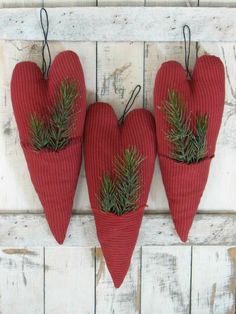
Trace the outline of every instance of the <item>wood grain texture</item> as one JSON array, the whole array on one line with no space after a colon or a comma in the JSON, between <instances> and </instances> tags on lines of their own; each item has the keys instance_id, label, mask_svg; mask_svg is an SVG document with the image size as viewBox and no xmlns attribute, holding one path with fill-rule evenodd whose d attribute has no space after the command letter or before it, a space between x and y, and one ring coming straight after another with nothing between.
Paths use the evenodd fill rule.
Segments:
<instances>
[{"instance_id":1,"label":"wood grain texture","mask_svg":"<svg viewBox=\"0 0 236 314\"><path fill-rule=\"evenodd\" d=\"M133 90L137 84L143 85L143 44L129 42L131 43L98 43L98 66L97 70L98 86L98 101L108 102L113 106L118 118L121 116ZM143 100L141 91L132 108L142 107ZM115 53L119 50L119 54Z\"/></svg>"},{"instance_id":2,"label":"wood grain texture","mask_svg":"<svg viewBox=\"0 0 236 314\"><path fill-rule=\"evenodd\" d=\"M141 286L140 277L140 265L141 255L140 248L136 250L133 255L131 265L123 283L119 289L116 289L113 284L111 277L105 263L105 261L100 248L97 248L96 255L96 314L107 314L111 313L118 314L136 314L140 313L140 284Z\"/></svg>"},{"instance_id":3,"label":"wood grain texture","mask_svg":"<svg viewBox=\"0 0 236 314\"><path fill-rule=\"evenodd\" d=\"M45 248L45 313L56 314L60 313L67 314L78 314L76 313L90 314L94 312L94 304L95 297L94 293L95 275L94 270L95 252L95 248Z\"/></svg>"},{"instance_id":4,"label":"wood grain texture","mask_svg":"<svg viewBox=\"0 0 236 314\"><path fill-rule=\"evenodd\" d=\"M191 300L192 304L191 309L191 314L235 314L236 271L236 247L193 247L192 281L192 296Z\"/></svg>"},{"instance_id":5,"label":"wood grain texture","mask_svg":"<svg viewBox=\"0 0 236 314\"><path fill-rule=\"evenodd\" d=\"M20 246L58 246L51 234L45 219L41 214L18 214L14 215L2 214L0 217L0 245L13 246L15 247ZM236 237L236 215L232 214L198 214L195 219L192 227L187 245L234 245ZM144 216L137 244L137 247L145 245L171 245L182 244L176 234L173 224L169 215L155 214L149 214ZM98 246L93 215L74 215L71 219L64 246L70 246L89 247Z\"/></svg>"},{"instance_id":6,"label":"wood grain texture","mask_svg":"<svg viewBox=\"0 0 236 314\"><path fill-rule=\"evenodd\" d=\"M50 40L79 41L182 41L182 25L187 24L191 27L193 41L230 41L232 42L236 40L236 33L235 8L202 8L194 7L190 8L178 7L170 7L148 8L132 7L132 9L125 7L100 7L62 8L48 8L48 13L51 17L50 24L50 32L48 38ZM1 20L0 21L0 28L3 30L0 34L0 39L16 40L42 40L42 34L38 18L39 14L39 9L35 8L28 8L20 9L0 9Z\"/></svg>"},{"instance_id":7,"label":"wood grain texture","mask_svg":"<svg viewBox=\"0 0 236 314\"><path fill-rule=\"evenodd\" d=\"M25 7L41 7L43 5L43 1L45 0L0 0L0 7L3 8L8 8Z\"/></svg>"},{"instance_id":8,"label":"wood grain texture","mask_svg":"<svg viewBox=\"0 0 236 314\"><path fill-rule=\"evenodd\" d=\"M16 248L8 247L1 247L0 250L0 314L11 314L15 313L24 314L39 314L43 313L44 291L44 255L43 248L20 247Z\"/></svg>"},{"instance_id":9,"label":"wood grain texture","mask_svg":"<svg viewBox=\"0 0 236 314\"><path fill-rule=\"evenodd\" d=\"M190 300L191 262L191 247L172 247L166 246L160 247L157 246L153 247L142 247L142 268L141 305L141 313L176 314L190 314Z\"/></svg>"}]
</instances>

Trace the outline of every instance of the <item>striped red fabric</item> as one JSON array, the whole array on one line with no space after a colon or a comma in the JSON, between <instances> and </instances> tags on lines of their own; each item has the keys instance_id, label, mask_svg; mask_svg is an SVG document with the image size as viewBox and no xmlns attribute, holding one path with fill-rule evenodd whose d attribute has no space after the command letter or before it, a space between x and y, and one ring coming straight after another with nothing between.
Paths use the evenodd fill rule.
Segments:
<instances>
[{"instance_id":1,"label":"striped red fabric","mask_svg":"<svg viewBox=\"0 0 236 314\"><path fill-rule=\"evenodd\" d=\"M86 117L84 144L85 168L89 194L91 205L94 214L98 238L100 242L106 262L114 283L117 288L121 285L128 270L133 251L136 243L145 205L147 201L149 191L154 169L154 165L156 154L155 123L151 113L144 109L136 109L127 114L123 124L119 124L115 113L110 105L103 103L95 103L89 107ZM102 179L103 175L112 173L114 158L125 150L126 148L135 147L145 158L140 169L141 173L140 179L141 190L139 199L138 210L119 216L112 213L105 213L100 210L99 197Z\"/></svg>"},{"instance_id":2,"label":"striped red fabric","mask_svg":"<svg viewBox=\"0 0 236 314\"><path fill-rule=\"evenodd\" d=\"M203 192L207 181L211 160L214 156L216 143L221 123L224 105L225 91L225 83L224 68L223 64L219 58L214 56L205 55L197 59L191 80L187 80L184 68L178 63L174 61L170 61L163 64L157 74L155 83L154 94L154 106L155 110L157 146L162 176L168 200L171 213L175 226L176 230L182 241L186 241ZM207 155L205 159L195 164L187 164L176 162L170 158L172 148L166 137L169 127L162 109L164 103L167 99L168 90L173 90L178 92L186 107L187 114L207 114L209 118L208 122L207 141Z\"/></svg>"},{"instance_id":3,"label":"striped red fabric","mask_svg":"<svg viewBox=\"0 0 236 314\"><path fill-rule=\"evenodd\" d=\"M137 239L140 227L142 220L144 208L146 206L142 206L135 211L119 216L113 214L109 214L105 213L99 209L93 209L93 212L95 220L98 238L101 245L104 257L105 257L106 263L112 277L112 279L116 288L119 288L123 281L129 268L133 252Z\"/></svg>"},{"instance_id":4,"label":"striped red fabric","mask_svg":"<svg viewBox=\"0 0 236 314\"><path fill-rule=\"evenodd\" d=\"M34 62L21 62L17 64L13 72L11 83L11 95L15 117L19 131L20 140L27 163L31 178L33 184L41 202L50 228L57 242L61 244L64 240L72 211L73 201L81 165L82 149L82 139L86 107L86 92L83 72L79 58L73 51L66 51L57 55L50 69L48 79L44 79L40 69ZM75 126L72 131L70 143L64 148L57 152L48 150L36 151L32 149L31 144L29 121L31 114L36 114L47 119L50 110L57 100L58 96L58 91L63 80L70 79L77 83L78 92L78 96L75 104L76 108Z\"/></svg>"}]
</instances>

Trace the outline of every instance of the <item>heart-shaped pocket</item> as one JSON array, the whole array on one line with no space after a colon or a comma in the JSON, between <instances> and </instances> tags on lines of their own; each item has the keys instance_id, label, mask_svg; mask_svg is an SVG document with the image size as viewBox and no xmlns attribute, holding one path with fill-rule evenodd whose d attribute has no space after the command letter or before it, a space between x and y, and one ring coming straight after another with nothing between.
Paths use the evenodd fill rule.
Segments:
<instances>
[{"instance_id":1,"label":"heart-shaped pocket","mask_svg":"<svg viewBox=\"0 0 236 314\"><path fill-rule=\"evenodd\" d=\"M175 226L176 230L183 242L187 240L189 231L207 181L211 159L214 157L216 143L221 123L224 105L225 89L224 67L221 61L218 57L205 55L197 59L191 80L187 80L184 68L178 63L174 61L170 61L163 64L157 74L155 83L154 96L155 117L157 126L156 133L159 159L161 171L171 213ZM167 135L171 128L167 121L165 111L163 108L168 98L168 94L171 90L178 93L185 106L187 116L207 115L208 119L208 123L206 137L206 154L204 159L198 162L187 164L183 162L178 162L171 158L171 151L173 147L168 140Z\"/></svg>"},{"instance_id":2,"label":"heart-shaped pocket","mask_svg":"<svg viewBox=\"0 0 236 314\"><path fill-rule=\"evenodd\" d=\"M136 109L128 113L123 123L119 124L113 109L110 105L103 103L95 103L88 109L86 118L84 144L85 164L85 168L89 194L91 205L95 219L97 233L107 265L112 277L115 287L119 287L123 281L128 269L137 238L144 210L147 200L154 169L154 165L156 154L155 123L152 114L148 111L144 109ZM112 173L114 164L114 158L121 155L123 151L130 147L135 147L144 158L142 163L140 181L139 199L136 210L119 216L113 213L106 213L101 210L98 196L100 192L102 178L105 173Z\"/></svg>"},{"instance_id":3,"label":"heart-shaped pocket","mask_svg":"<svg viewBox=\"0 0 236 314\"><path fill-rule=\"evenodd\" d=\"M50 69L48 79L44 79L42 72L36 64L32 62L21 62L17 64L13 72L11 83L11 94L14 112L18 128L21 143L27 163L32 182L38 195L44 209L47 221L54 236L59 244L63 243L71 215L72 211L73 201L81 165L82 147L82 139L86 108L86 92L83 72L79 58L73 51L66 51L57 55ZM74 105L73 127L70 133L70 141L65 147L57 151L54 151L46 149L37 151L32 148L31 134L30 129L30 119L33 114L41 117L47 119L53 108L58 101L58 93L62 83L71 80L76 84L77 96Z\"/></svg>"}]
</instances>

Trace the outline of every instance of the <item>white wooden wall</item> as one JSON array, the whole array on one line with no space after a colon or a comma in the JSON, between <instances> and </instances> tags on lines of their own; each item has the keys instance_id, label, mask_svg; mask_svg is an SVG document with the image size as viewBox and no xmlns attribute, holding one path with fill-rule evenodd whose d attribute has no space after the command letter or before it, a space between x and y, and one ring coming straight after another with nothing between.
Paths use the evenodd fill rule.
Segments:
<instances>
[{"instance_id":1,"label":"white wooden wall","mask_svg":"<svg viewBox=\"0 0 236 314\"><path fill-rule=\"evenodd\" d=\"M156 168L146 213L130 269L124 283L120 289L115 290L96 239L93 218L91 214L84 171L82 167L74 208L74 215L70 224L65 244L59 248L52 237L42 214L42 209L30 180L19 141L11 104L9 86L12 71L16 63L23 60L31 60L41 64L41 42L23 41L0 41L0 256L0 314L7 314L106 314L110 313L119 314L235 314L236 280L236 92L236 52L235 43L198 43L199 54L209 53L218 55L226 66L226 103L223 122L218 142L216 157L212 164L209 180L190 234L190 239L186 245L182 245L176 235L168 212L168 208L158 164ZM183 43L129 42L118 43L106 42L51 42L51 50L53 58L61 50L70 49L78 53L82 61L86 79L88 104L97 100L110 102L119 116L135 84L143 85L143 89L135 103L135 107L145 106L152 111L152 97L154 78L157 70L163 61L173 59L184 63ZM132 0L126 1L106 0L33 0L0 0L1 8L7 7L106 6L236 6L236 1L178 0ZM191 66L195 61L195 43L192 43Z\"/></svg>"}]
</instances>

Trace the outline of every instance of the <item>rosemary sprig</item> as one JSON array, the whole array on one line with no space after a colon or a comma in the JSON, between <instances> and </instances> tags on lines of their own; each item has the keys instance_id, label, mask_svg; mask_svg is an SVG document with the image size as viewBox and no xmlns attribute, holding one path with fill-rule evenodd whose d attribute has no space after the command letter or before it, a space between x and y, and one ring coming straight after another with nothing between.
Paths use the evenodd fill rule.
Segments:
<instances>
[{"instance_id":1,"label":"rosemary sprig","mask_svg":"<svg viewBox=\"0 0 236 314\"><path fill-rule=\"evenodd\" d=\"M112 180L110 176L106 174L103 177L101 186L100 201L101 210L107 212L111 212L117 215L121 215L136 209L139 198L140 184L140 166L144 159L140 153L134 148L125 149L123 155L116 157L113 164L114 166L114 179Z\"/></svg>"},{"instance_id":2,"label":"rosemary sprig","mask_svg":"<svg viewBox=\"0 0 236 314\"><path fill-rule=\"evenodd\" d=\"M208 115L196 115L193 119L192 115L186 116L185 108L180 99L179 95L174 91L172 90L168 92L168 99L165 103L164 108L164 112L166 116L167 121L170 127L170 129L167 134L167 138L173 146L171 157L172 158L180 162L189 163L195 163L199 161L205 157L207 152L207 141L206 137L208 125ZM192 122L195 122L195 127L192 126Z\"/></svg>"},{"instance_id":3,"label":"rosemary sprig","mask_svg":"<svg viewBox=\"0 0 236 314\"><path fill-rule=\"evenodd\" d=\"M74 108L75 101L77 97L77 88L75 82L63 81L60 87L57 103L52 110L51 115L47 124L40 118L35 114L32 115L30 121L31 137L32 145L35 150L41 150L45 148L56 151L62 149L69 143L71 131L74 125L73 121L75 109Z\"/></svg>"}]
</instances>

